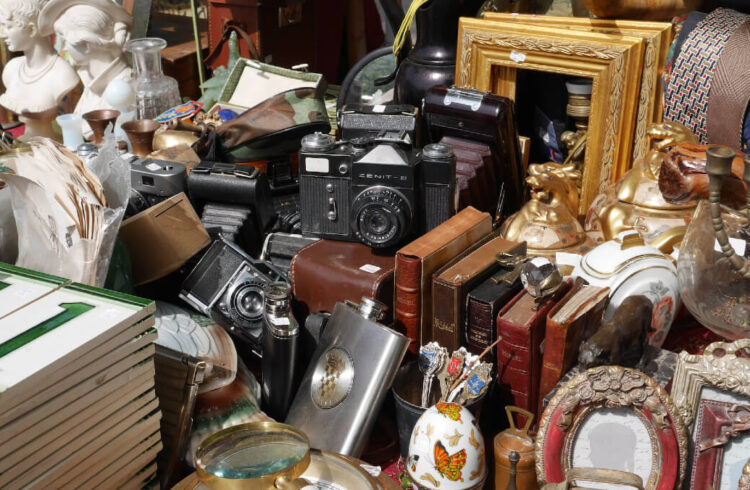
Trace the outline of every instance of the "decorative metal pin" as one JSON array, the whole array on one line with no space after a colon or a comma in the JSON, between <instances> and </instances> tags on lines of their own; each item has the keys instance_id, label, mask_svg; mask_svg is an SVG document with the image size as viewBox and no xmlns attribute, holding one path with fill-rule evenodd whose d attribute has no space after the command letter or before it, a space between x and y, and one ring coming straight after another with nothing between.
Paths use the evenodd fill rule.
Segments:
<instances>
[{"instance_id":1,"label":"decorative metal pin","mask_svg":"<svg viewBox=\"0 0 750 490\"><path fill-rule=\"evenodd\" d=\"M433 380L436 373L441 370L448 357L447 349L439 346L438 342L431 342L420 347L420 351L418 363L419 369L424 375L421 402L422 407L426 407L428 402Z\"/></svg>"},{"instance_id":2,"label":"decorative metal pin","mask_svg":"<svg viewBox=\"0 0 750 490\"><path fill-rule=\"evenodd\" d=\"M496 260L499 265L509 270L502 271L491 277L491 280L496 284L502 282L510 286L514 284L519 278L522 266L526 260L526 257L503 252L496 255Z\"/></svg>"}]
</instances>

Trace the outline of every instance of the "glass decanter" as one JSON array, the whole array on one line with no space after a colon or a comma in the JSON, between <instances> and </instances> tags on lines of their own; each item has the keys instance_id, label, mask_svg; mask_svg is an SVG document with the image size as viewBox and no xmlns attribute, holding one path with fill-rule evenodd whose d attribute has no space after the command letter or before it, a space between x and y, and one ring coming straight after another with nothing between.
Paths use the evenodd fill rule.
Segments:
<instances>
[{"instance_id":1,"label":"glass decanter","mask_svg":"<svg viewBox=\"0 0 750 490\"><path fill-rule=\"evenodd\" d=\"M180 104L181 100L177 81L173 78L163 74L160 53L167 45L166 40L159 38L141 38L128 41L125 46L126 50L132 53L136 76L133 84L136 96L137 119L153 119L165 111Z\"/></svg>"},{"instance_id":2,"label":"glass decanter","mask_svg":"<svg viewBox=\"0 0 750 490\"><path fill-rule=\"evenodd\" d=\"M731 169L735 151L720 147L711 147L707 152L707 170L710 188L709 201L703 200L699 203L681 244L677 270L681 296L686 306L699 322L714 332L731 340L750 337L750 263L746 257L750 249L750 228L748 224L748 212L735 211L720 204L721 186ZM745 160L743 180L750 185L750 155ZM750 209L750 195L747 202Z\"/></svg>"}]
</instances>

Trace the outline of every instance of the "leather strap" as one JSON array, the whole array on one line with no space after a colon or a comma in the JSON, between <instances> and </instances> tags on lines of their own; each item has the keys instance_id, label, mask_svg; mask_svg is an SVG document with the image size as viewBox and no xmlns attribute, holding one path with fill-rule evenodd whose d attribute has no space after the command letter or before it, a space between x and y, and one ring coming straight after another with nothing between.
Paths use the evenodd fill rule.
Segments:
<instances>
[{"instance_id":1,"label":"leather strap","mask_svg":"<svg viewBox=\"0 0 750 490\"><path fill-rule=\"evenodd\" d=\"M707 143L712 144L720 144L739 150L742 146L742 135L746 110L750 101L750 63L747 55L750 48L750 20L743 23L731 36L725 47L721 56L718 61L711 86L707 114Z\"/></svg>"},{"instance_id":2,"label":"leather strap","mask_svg":"<svg viewBox=\"0 0 750 490\"><path fill-rule=\"evenodd\" d=\"M224 45L228 40L232 31L236 32L249 48L250 59L256 60L260 60L260 56L257 48L255 44L249 36L247 32L238 25L232 21L226 21L223 28L222 36L212 51L207 56L204 60L205 65L211 66L213 61L219 54L221 52Z\"/></svg>"},{"instance_id":3,"label":"leather strap","mask_svg":"<svg viewBox=\"0 0 750 490\"><path fill-rule=\"evenodd\" d=\"M689 35L682 48L671 74L665 97L664 119L681 123L695 134L703 145L707 143L706 118L710 90L717 63L731 36L739 27L747 21L750 17L730 9L720 8L715 10L699 23Z\"/></svg>"}]
</instances>

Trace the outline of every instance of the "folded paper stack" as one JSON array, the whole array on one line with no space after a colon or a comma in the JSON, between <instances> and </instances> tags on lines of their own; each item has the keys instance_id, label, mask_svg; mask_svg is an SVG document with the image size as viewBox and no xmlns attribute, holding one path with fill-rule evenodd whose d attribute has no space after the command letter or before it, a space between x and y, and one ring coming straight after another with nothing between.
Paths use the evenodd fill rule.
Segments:
<instances>
[{"instance_id":1,"label":"folded paper stack","mask_svg":"<svg viewBox=\"0 0 750 490\"><path fill-rule=\"evenodd\" d=\"M156 474L156 457L162 446L159 429L160 411L154 388L154 305L151 301L73 283L67 280L0 263L0 456L0 487L10 489L30 486L40 488L61 487L95 488L100 486L140 488Z\"/></svg>"}]
</instances>

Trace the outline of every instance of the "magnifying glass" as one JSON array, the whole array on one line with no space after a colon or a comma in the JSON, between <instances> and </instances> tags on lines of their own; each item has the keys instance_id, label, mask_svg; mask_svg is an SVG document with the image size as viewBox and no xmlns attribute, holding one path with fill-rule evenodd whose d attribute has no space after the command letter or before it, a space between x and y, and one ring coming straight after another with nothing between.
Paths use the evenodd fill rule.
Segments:
<instances>
[{"instance_id":1,"label":"magnifying glass","mask_svg":"<svg viewBox=\"0 0 750 490\"><path fill-rule=\"evenodd\" d=\"M257 490L294 490L306 488L346 488L366 490L383 490L383 486L353 460L340 455L310 448L309 440L304 433L289 425L272 422L261 422L238 425L219 431L200 444L196 452L196 471L199 482L190 487L196 490L206 487L212 490L246 489Z\"/></svg>"},{"instance_id":2,"label":"magnifying glass","mask_svg":"<svg viewBox=\"0 0 750 490\"><path fill-rule=\"evenodd\" d=\"M310 464L310 444L306 435L292 426L273 422L261 422L240 425L224 429L211 436L201 443L196 452L196 469L199 480L213 490L223 490L240 488L265 490L274 488L285 490L299 489L309 485L308 481L299 478Z\"/></svg>"}]
</instances>

